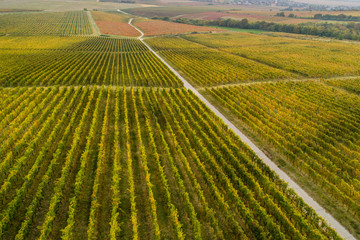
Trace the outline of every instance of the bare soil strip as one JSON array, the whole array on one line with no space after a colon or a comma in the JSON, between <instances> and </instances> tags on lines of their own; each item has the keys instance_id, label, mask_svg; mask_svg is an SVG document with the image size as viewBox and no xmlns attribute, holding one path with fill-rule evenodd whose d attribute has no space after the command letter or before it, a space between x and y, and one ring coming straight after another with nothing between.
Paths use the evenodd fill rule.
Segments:
<instances>
[{"instance_id":1,"label":"bare soil strip","mask_svg":"<svg viewBox=\"0 0 360 240\"><path fill-rule=\"evenodd\" d=\"M90 11L87 11L88 16L89 20L91 26L93 31L93 35L97 36L101 35L101 33L95 22L94 17L93 19L92 15Z\"/></svg>"}]
</instances>

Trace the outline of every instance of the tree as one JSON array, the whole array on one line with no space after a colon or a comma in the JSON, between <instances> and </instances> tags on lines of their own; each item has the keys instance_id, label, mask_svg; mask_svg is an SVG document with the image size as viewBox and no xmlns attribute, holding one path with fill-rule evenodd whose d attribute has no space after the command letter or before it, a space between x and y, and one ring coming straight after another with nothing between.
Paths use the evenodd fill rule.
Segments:
<instances>
[{"instance_id":1,"label":"tree","mask_svg":"<svg viewBox=\"0 0 360 240\"><path fill-rule=\"evenodd\" d=\"M244 18L246 19L242 19L239 24L239 27L242 28L248 28L249 26L249 24L248 19Z\"/></svg>"}]
</instances>

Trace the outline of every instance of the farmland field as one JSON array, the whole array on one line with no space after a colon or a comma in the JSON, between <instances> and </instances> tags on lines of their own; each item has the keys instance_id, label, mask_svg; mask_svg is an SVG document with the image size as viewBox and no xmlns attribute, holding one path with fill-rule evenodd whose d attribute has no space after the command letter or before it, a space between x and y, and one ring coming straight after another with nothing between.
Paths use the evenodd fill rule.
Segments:
<instances>
[{"instance_id":1,"label":"farmland field","mask_svg":"<svg viewBox=\"0 0 360 240\"><path fill-rule=\"evenodd\" d=\"M96 23L100 30L102 34L117 35L121 36L134 37L139 36L139 32L131 26L128 23L128 22L130 18L128 15L115 13L110 13L97 11L93 11L92 14Z\"/></svg>"},{"instance_id":2,"label":"farmland field","mask_svg":"<svg viewBox=\"0 0 360 240\"><path fill-rule=\"evenodd\" d=\"M338 87L338 88L346 90L350 92L360 94L360 79L358 78L354 78L356 79L338 80L327 80L326 83L333 86Z\"/></svg>"},{"instance_id":3,"label":"farmland field","mask_svg":"<svg viewBox=\"0 0 360 240\"><path fill-rule=\"evenodd\" d=\"M23 14L25 13L4 14L0 15L0 34L23 35L88 35L92 34L92 30L86 12L82 11L73 11L71 12L65 12L43 13L31 13Z\"/></svg>"},{"instance_id":4,"label":"farmland field","mask_svg":"<svg viewBox=\"0 0 360 240\"><path fill-rule=\"evenodd\" d=\"M107 12L97 11L93 11L91 12L93 16L95 21L109 21L118 22L127 23L130 17L130 15L123 14L116 12Z\"/></svg>"},{"instance_id":5,"label":"farmland field","mask_svg":"<svg viewBox=\"0 0 360 240\"><path fill-rule=\"evenodd\" d=\"M359 81L359 64L357 60L360 49L358 44L338 41L325 41L294 38L290 36L277 37L260 34L236 33L221 33L219 34L204 34L182 35L178 37L159 37L146 39L147 43L163 56L196 87L223 113L250 136L272 157L276 156L279 165L287 164L285 169L306 187L308 191L313 191L313 196L344 222L355 235L359 237L360 207L359 155L360 149L360 120ZM317 79L309 80L304 77L334 78L321 81ZM346 76L351 76L338 79L334 76Z\"/></svg>"},{"instance_id":6,"label":"farmland field","mask_svg":"<svg viewBox=\"0 0 360 240\"><path fill-rule=\"evenodd\" d=\"M198 13L213 11L225 10L229 10L229 6L222 6L219 5L215 6L179 6L175 7L171 6L165 7L153 7L139 8L135 8L125 9L125 11L135 15L144 17L148 17L150 18L155 16L159 17L163 17L165 16L169 17L173 17L185 14Z\"/></svg>"},{"instance_id":7,"label":"farmland field","mask_svg":"<svg viewBox=\"0 0 360 240\"><path fill-rule=\"evenodd\" d=\"M360 75L360 62L357 60L360 53L360 47L358 44L344 43L337 41L331 42L317 41L286 38L279 37L265 36L243 33L222 33L214 35L209 35L202 34L196 35L187 35L183 38L233 54L257 61L271 66L296 73L308 77L329 77L353 75Z\"/></svg>"},{"instance_id":8,"label":"farmland field","mask_svg":"<svg viewBox=\"0 0 360 240\"><path fill-rule=\"evenodd\" d=\"M166 69L162 63L138 40L95 37L48 37L43 43L46 49L32 49L32 46L39 42L41 38L32 37L27 39L33 42L26 45L29 47L22 49L18 44L18 37L2 37L0 41L6 49L0 49L0 60L3 70L0 74L0 86L40 86L63 85L87 85L102 84L106 85L149 86L181 86L180 82L173 73ZM59 40L59 45L63 45L62 49L56 48L55 42Z\"/></svg>"},{"instance_id":9,"label":"farmland field","mask_svg":"<svg viewBox=\"0 0 360 240\"><path fill-rule=\"evenodd\" d=\"M217 88L210 88L206 90L209 95L218 101L221 106L235 115L240 124L244 124L267 144L273 147L284 156L290 164L294 166L335 199L347 207L348 211L356 217L358 222L360 218L360 190L359 171L360 167L358 159L360 159L360 132L358 127L360 123L360 100L358 96L349 94L345 91L330 87L337 84L341 87L360 85L357 78L353 83L342 80L325 81L329 86L321 82L307 81L303 82L267 83L244 86Z\"/></svg>"},{"instance_id":10,"label":"farmland field","mask_svg":"<svg viewBox=\"0 0 360 240\"><path fill-rule=\"evenodd\" d=\"M211 28L150 19L124 14L122 6L139 7L139 4L96 2L92 0L66 1L66 8L82 9L68 12L35 11L38 7L29 8L36 3L51 9L65 7L62 1L24 0L23 8L34 12L0 13L0 239L65 239L111 240L120 239L181 239L209 240L214 239L338 240L360 235L360 84L359 45L355 43L293 36L288 34L256 33L237 33ZM161 7L133 9L128 12L165 16L211 12L220 13L243 11L239 6L186 2L163 2L154 0L152 4L165 4ZM261 11L270 18L281 8L266 6ZM10 0L2 0L0 9L7 9ZM244 9L251 12L251 5ZM130 20L139 30L129 24Z\"/></svg>"},{"instance_id":11,"label":"farmland field","mask_svg":"<svg viewBox=\"0 0 360 240\"><path fill-rule=\"evenodd\" d=\"M139 20L135 19L134 24L136 26L142 30L145 34L145 36L167 35L197 32L223 31L222 30L211 27L196 26L192 25L185 24L173 22L169 22L156 20Z\"/></svg>"},{"instance_id":12,"label":"farmland field","mask_svg":"<svg viewBox=\"0 0 360 240\"><path fill-rule=\"evenodd\" d=\"M360 74L360 63L357 58L360 52L360 46L357 44L334 42L330 42L306 40L284 38L280 37L260 36L252 34L240 33L209 35L185 36L183 38L196 42L234 54L282 69L309 77L332 77L339 76L356 75Z\"/></svg>"},{"instance_id":13,"label":"farmland field","mask_svg":"<svg viewBox=\"0 0 360 240\"><path fill-rule=\"evenodd\" d=\"M178 37L163 37L161 38L150 38L145 41L151 45L151 46L183 72L188 77L190 82L197 86L206 86L244 82L249 82L257 80L282 79L286 79L294 77L298 75L278 69L238 56L200 45Z\"/></svg>"},{"instance_id":14,"label":"farmland field","mask_svg":"<svg viewBox=\"0 0 360 240\"><path fill-rule=\"evenodd\" d=\"M197 19L208 20L227 19L229 18L237 20L246 19L250 22L255 22L262 21L278 23L285 24L295 24L311 22L317 22L320 20L310 19L295 18L287 17L283 17L275 16L276 12L254 11L250 11L244 10L246 11L228 11L208 12L188 14L181 15L177 17L173 17L174 19L178 18Z\"/></svg>"},{"instance_id":15,"label":"farmland field","mask_svg":"<svg viewBox=\"0 0 360 240\"><path fill-rule=\"evenodd\" d=\"M235 136L191 93L183 89L178 90L109 88L103 87L53 87L49 88L23 88L1 89L2 120L1 125L1 160L0 189L1 205L0 236L4 239L45 239L59 237L81 239L129 238L214 239L218 238L233 239L267 239L277 236L282 238L295 237L301 239L331 237L337 238L336 234L309 208Z\"/></svg>"},{"instance_id":16,"label":"farmland field","mask_svg":"<svg viewBox=\"0 0 360 240\"><path fill-rule=\"evenodd\" d=\"M126 9L127 12L137 15L147 17L162 17L166 16L175 19L179 18L198 19L207 20L226 19L228 18L241 20L245 18L252 22L262 21L286 24L294 24L310 22L318 22L321 20L305 18L303 17L311 17L320 12L300 11L293 12L293 14L302 18L288 17L289 13L282 17L275 15L281 11L281 7L271 6L266 7L252 6L220 5L206 6L177 6L175 7L171 6L143 8L136 8ZM348 14L347 11L340 11L335 14ZM356 10L348 13L350 14L357 15ZM319 13L328 13L334 14L334 13L323 11Z\"/></svg>"},{"instance_id":17,"label":"farmland field","mask_svg":"<svg viewBox=\"0 0 360 240\"><path fill-rule=\"evenodd\" d=\"M152 6L151 5L128 3L101 2L90 0L69 0L65 1L57 0L2 0L0 3L0 9L9 9L16 10L20 8L24 10L37 10L60 11L79 11L85 8L90 9L106 9L113 10L119 8L142 7Z\"/></svg>"}]
</instances>

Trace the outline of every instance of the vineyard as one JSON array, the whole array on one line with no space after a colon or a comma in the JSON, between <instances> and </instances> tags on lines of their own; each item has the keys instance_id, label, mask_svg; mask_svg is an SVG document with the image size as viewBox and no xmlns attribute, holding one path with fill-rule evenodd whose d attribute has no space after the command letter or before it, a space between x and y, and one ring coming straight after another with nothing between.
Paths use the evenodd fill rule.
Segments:
<instances>
[{"instance_id":1,"label":"vineyard","mask_svg":"<svg viewBox=\"0 0 360 240\"><path fill-rule=\"evenodd\" d=\"M134 25L142 30L145 34L145 36L149 36L166 35L180 34L196 32L198 32L223 31L212 27L197 26L179 23L156 20L152 20L146 19L136 18L134 22Z\"/></svg>"},{"instance_id":2,"label":"vineyard","mask_svg":"<svg viewBox=\"0 0 360 240\"><path fill-rule=\"evenodd\" d=\"M207 20L216 20L220 18L225 19L246 19L250 22L255 22L262 21L278 23L285 24L293 24L318 21L320 20L308 19L304 19L288 17L283 17L275 16L274 12L270 11L262 11L244 10L242 9L240 10L221 11L217 12L210 11L208 12L198 13L179 15L178 17L174 17L175 19L178 18L196 19Z\"/></svg>"},{"instance_id":3,"label":"vineyard","mask_svg":"<svg viewBox=\"0 0 360 240\"><path fill-rule=\"evenodd\" d=\"M349 213L353 214L359 221L360 217L360 149L359 145L360 131L358 127L360 123L360 101L359 97L326 85L321 82L306 81L302 82L270 83L245 86L206 89L207 93L217 100L223 107L229 110L244 124L262 139L284 155L290 164L294 166L307 176L323 190L347 208ZM338 81L329 81L330 85ZM341 80L340 86L345 85Z\"/></svg>"},{"instance_id":4,"label":"vineyard","mask_svg":"<svg viewBox=\"0 0 360 240\"><path fill-rule=\"evenodd\" d=\"M338 80L327 80L326 83L333 86L338 87L338 88L346 90L353 93L360 94L360 79L358 78L354 79Z\"/></svg>"},{"instance_id":5,"label":"vineyard","mask_svg":"<svg viewBox=\"0 0 360 240\"><path fill-rule=\"evenodd\" d=\"M352 219L350 230L357 238L360 234L360 120L359 77L305 80L305 77L324 77L359 74L359 45L337 42L325 42L264 35L229 33L192 34L173 36L158 36L215 30L211 28L148 19L122 14L113 9L109 12L93 11L10 13L0 14L0 239L64 239L112 240L119 239L195 239L324 240L340 240L344 233L325 216L297 189L290 189L282 174L273 172L259 153L234 130L195 90L187 90L188 84L168 65L161 60L161 55L220 110L227 112L235 124L239 124L266 147L270 146L325 195L331 197ZM148 37L144 40L128 22L130 18ZM348 216L333 216L340 221ZM187 9L196 13L201 8ZM153 52L144 41L160 55Z\"/></svg>"},{"instance_id":6,"label":"vineyard","mask_svg":"<svg viewBox=\"0 0 360 240\"><path fill-rule=\"evenodd\" d=\"M156 38L149 38L145 40L148 43L163 56L177 67L182 72L187 76L190 82L197 86L210 86L222 84L229 84L233 83L259 81L274 79L283 79L295 77L295 74L271 67L251 60L197 44L178 37L158 37Z\"/></svg>"},{"instance_id":7,"label":"vineyard","mask_svg":"<svg viewBox=\"0 0 360 240\"><path fill-rule=\"evenodd\" d=\"M0 34L23 35L88 35L92 34L92 30L88 18L87 13L83 11L74 11L70 12L64 12L42 13L32 13L0 14Z\"/></svg>"},{"instance_id":8,"label":"vineyard","mask_svg":"<svg viewBox=\"0 0 360 240\"><path fill-rule=\"evenodd\" d=\"M48 88L23 88L1 89L1 159L0 188L1 206L0 235L2 239L52 239L59 235L64 239L115 239L119 238L132 239L270 239L304 239L325 238L338 239L337 235L272 172L191 93L183 89L176 90L111 88L101 87L52 87Z\"/></svg>"},{"instance_id":9,"label":"vineyard","mask_svg":"<svg viewBox=\"0 0 360 240\"><path fill-rule=\"evenodd\" d=\"M67 49L71 50L72 49L76 50L75 46L79 46L80 43L87 39L87 38L83 37L74 37L54 36L48 35L50 36L4 36L0 37L0 51L2 52L5 50L56 50Z\"/></svg>"},{"instance_id":10,"label":"vineyard","mask_svg":"<svg viewBox=\"0 0 360 240\"><path fill-rule=\"evenodd\" d=\"M281 37L261 36L255 34L239 33L226 33L222 34L212 34L184 35L185 39L192 41L233 54L263 63L273 67L288 71L308 77L329 77L355 75L360 75L360 62L357 60L360 52L360 46L357 44L346 43L337 41L320 41L293 39Z\"/></svg>"},{"instance_id":11,"label":"vineyard","mask_svg":"<svg viewBox=\"0 0 360 240\"><path fill-rule=\"evenodd\" d=\"M0 63L3 69L0 73L0 86L41 86L64 85L87 85L102 84L106 85L149 86L172 86L176 87L181 86L180 80L176 78L174 74L164 67L163 63L138 40L95 37L56 37L52 38L48 37L47 40L42 43L45 49L32 49L31 47L44 38L40 38L31 37L26 45L30 48L17 48L19 40L15 37L3 37L1 41L6 49L0 49ZM55 46L58 39L62 49L50 47Z\"/></svg>"},{"instance_id":12,"label":"vineyard","mask_svg":"<svg viewBox=\"0 0 360 240\"><path fill-rule=\"evenodd\" d=\"M110 21L114 22L127 23L130 18L130 16L125 14L122 14L118 12L109 12L95 11L91 11L92 15L95 21Z\"/></svg>"}]
</instances>

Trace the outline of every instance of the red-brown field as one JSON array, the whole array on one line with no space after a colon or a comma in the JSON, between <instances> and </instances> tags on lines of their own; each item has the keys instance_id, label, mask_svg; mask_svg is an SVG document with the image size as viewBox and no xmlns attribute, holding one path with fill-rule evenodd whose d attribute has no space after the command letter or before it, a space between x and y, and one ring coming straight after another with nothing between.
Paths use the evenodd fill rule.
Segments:
<instances>
[{"instance_id":1,"label":"red-brown field","mask_svg":"<svg viewBox=\"0 0 360 240\"><path fill-rule=\"evenodd\" d=\"M130 18L128 15L116 13L110 13L97 11L93 11L92 14L96 23L102 34L119 35L119 36L134 37L139 36L139 32L137 31L127 23Z\"/></svg>"},{"instance_id":2,"label":"red-brown field","mask_svg":"<svg viewBox=\"0 0 360 240\"><path fill-rule=\"evenodd\" d=\"M96 21L96 23L98 26L102 34L118 35L123 36L134 37L139 36L139 32L138 32L132 27L127 23L114 22L110 21Z\"/></svg>"},{"instance_id":3,"label":"red-brown field","mask_svg":"<svg viewBox=\"0 0 360 240\"><path fill-rule=\"evenodd\" d=\"M218 31L220 30L215 28L209 27L195 26L191 25L178 23L162 21L146 21L144 22L138 22L133 25L135 25L144 31L145 35L145 36L166 35L173 34L177 34L193 32L205 32L214 31Z\"/></svg>"}]
</instances>

